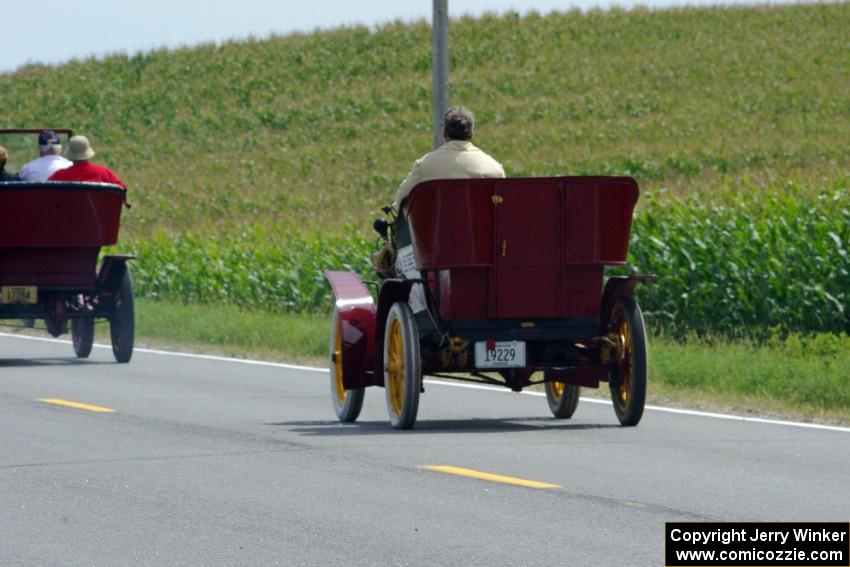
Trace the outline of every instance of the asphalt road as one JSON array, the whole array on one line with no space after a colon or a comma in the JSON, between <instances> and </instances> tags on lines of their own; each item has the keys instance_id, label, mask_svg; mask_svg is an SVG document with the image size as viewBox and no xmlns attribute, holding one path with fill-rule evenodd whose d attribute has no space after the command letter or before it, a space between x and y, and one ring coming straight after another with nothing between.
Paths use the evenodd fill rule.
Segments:
<instances>
[{"instance_id":1,"label":"asphalt road","mask_svg":"<svg viewBox=\"0 0 850 567\"><path fill-rule=\"evenodd\" d=\"M382 389L369 389L359 423L344 426L334 419L326 373L308 369L137 351L129 365L114 365L110 350L96 347L89 362L77 362L69 345L0 335L0 565L487 565L662 565L664 522L698 520L796 521L802 520L850 521L850 428L817 429L648 410L638 428L619 428L610 405L583 401L572 421L552 420L543 396L427 383L416 429L404 433L388 427ZM534 488L438 472L424 467L438 464L557 485L551 488ZM101 413L38 400L64 400L115 410Z\"/></svg>"}]
</instances>

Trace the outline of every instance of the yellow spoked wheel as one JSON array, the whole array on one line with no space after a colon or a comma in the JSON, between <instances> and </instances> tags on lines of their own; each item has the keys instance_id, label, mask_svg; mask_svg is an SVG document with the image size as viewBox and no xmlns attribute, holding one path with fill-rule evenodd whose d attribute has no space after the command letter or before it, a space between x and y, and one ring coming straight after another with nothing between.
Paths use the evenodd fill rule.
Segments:
<instances>
[{"instance_id":1,"label":"yellow spoked wheel","mask_svg":"<svg viewBox=\"0 0 850 567\"><path fill-rule=\"evenodd\" d=\"M345 390L343 383L343 373L342 354L343 346L342 327L336 307L333 314L330 332L330 380L331 396L335 412L340 421L348 423L353 422L357 419L362 408L365 390L364 388Z\"/></svg>"},{"instance_id":2,"label":"yellow spoked wheel","mask_svg":"<svg viewBox=\"0 0 850 567\"><path fill-rule=\"evenodd\" d=\"M383 361L384 369L384 382L389 419L392 426L397 429L410 429L415 425L421 389L421 365L419 335L412 311L406 302L396 302L390 310L386 323L384 341Z\"/></svg>"},{"instance_id":3,"label":"yellow spoked wheel","mask_svg":"<svg viewBox=\"0 0 850 567\"><path fill-rule=\"evenodd\" d=\"M569 419L574 413L579 402L580 390L580 386L554 381L546 381L544 387L548 404L553 416L558 419Z\"/></svg>"},{"instance_id":4,"label":"yellow spoked wheel","mask_svg":"<svg viewBox=\"0 0 850 567\"><path fill-rule=\"evenodd\" d=\"M641 310L633 298L626 297L620 299L612 311L610 330L621 337L624 348L624 357L611 371L610 389L615 412L622 426L634 426L640 421L644 409L646 392L648 368L646 334Z\"/></svg>"}]
</instances>

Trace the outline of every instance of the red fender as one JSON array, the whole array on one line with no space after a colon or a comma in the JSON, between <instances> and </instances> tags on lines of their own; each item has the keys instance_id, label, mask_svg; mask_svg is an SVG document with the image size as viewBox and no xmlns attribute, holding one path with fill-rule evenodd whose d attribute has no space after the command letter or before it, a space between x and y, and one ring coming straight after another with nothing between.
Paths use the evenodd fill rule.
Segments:
<instances>
[{"instance_id":1,"label":"red fender","mask_svg":"<svg viewBox=\"0 0 850 567\"><path fill-rule=\"evenodd\" d=\"M338 321L342 328L342 351L343 383L344 389L356 389L377 384L374 370L374 358L376 306L368 290L357 275L352 272L326 271L325 274L332 287L335 298L335 305L338 315Z\"/></svg>"},{"instance_id":2,"label":"red fender","mask_svg":"<svg viewBox=\"0 0 850 567\"><path fill-rule=\"evenodd\" d=\"M650 281L656 279L656 275L635 275L631 276L617 276L609 278L605 286L602 298L600 318L600 334L607 334L612 311L617 301L622 297L633 297L635 289L638 283L645 281Z\"/></svg>"},{"instance_id":3,"label":"red fender","mask_svg":"<svg viewBox=\"0 0 850 567\"><path fill-rule=\"evenodd\" d=\"M127 266L126 264L128 260L133 260L137 256L129 255L108 255L103 257L97 276L96 285L98 290L112 292L119 288Z\"/></svg>"}]
</instances>

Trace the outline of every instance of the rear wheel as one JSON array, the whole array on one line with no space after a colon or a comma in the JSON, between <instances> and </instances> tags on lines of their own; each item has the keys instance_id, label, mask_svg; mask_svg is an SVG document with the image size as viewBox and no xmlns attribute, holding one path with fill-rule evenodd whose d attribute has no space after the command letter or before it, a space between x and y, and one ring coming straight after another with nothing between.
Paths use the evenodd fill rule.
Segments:
<instances>
[{"instance_id":1,"label":"rear wheel","mask_svg":"<svg viewBox=\"0 0 850 567\"><path fill-rule=\"evenodd\" d=\"M643 415L645 402L648 370L648 359L645 327L641 310L633 298L625 297L618 300L612 311L610 331L620 336L624 349L624 357L611 372L610 389L615 413L622 426L636 426Z\"/></svg>"},{"instance_id":2,"label":"rear wheel","mask_svg":"<svg viewBox=\"0 0 850 567\"><path fill-rule=\"evenodd\" d=\"M94 318L90 317L79 317L71 319L71 329L73 349L77 358L87 358L91 353L94 337Z\"/></svg>"},{"instance_id":3,"label":"rear wheel","mask_svg":"<svg viewBox=\"0 0 850 567\"><path fill-rule=\"evenodd\" d=\"M571 418L575 411L579 402L580 392L580 387L576 385L553 381L547 381L545 384L545 391L548 404L551 411L554 417L560 419L567 419Z\"/></svg>"},{"instance_id":4,"label":"rear wheel","mask_svg":"<svg viewBox=\"0 0 850 567\"><path fill-rule=\"evenodd\" d=\"M354 422L360 414L364 400L365 388L346 390L343 384L342 341L342 327L339 317L338 309L334 308L330 333L330 382L331 396L335 412L340 421L346 423Z\"/></svg>"},{"instance_id":5,"label":"rear wheel","mask_svg":"<svg viewBox=\"0 0 850 567\"><path fill-rule=\"evenodd\" d=\"M129 271L129 267L125 266L125 271L118 288L115 292L114 299L113 311L110 317L110 331L113 354L116 361L120 363L128 363L132 356L134 341L134 306L131 277Z\"/></svg>"},{"instance_id":6,"label":"rear wheel","mask_svg":"<svg viewBox=\"0 0 850 567\"><path fill-rule=\"evenodd\" d=\"M388 413L391 425L397 429L409 429L413 427L417 416L419 400L422 385L419 334L411 308L404 302L396 302L391 308L387 319L383 353L384 381Z\"/></svg>"}]
</instances>

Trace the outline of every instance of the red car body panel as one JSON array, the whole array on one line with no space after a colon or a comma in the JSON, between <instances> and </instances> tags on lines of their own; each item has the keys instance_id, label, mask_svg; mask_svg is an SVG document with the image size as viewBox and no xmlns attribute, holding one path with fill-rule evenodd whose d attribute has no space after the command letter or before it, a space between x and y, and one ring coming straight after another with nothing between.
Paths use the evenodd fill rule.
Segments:
<instances>
[{"instance_id":1,"label":"red car body panel","mask_svg":"<svg viewBox=\"0 0 850 567\"><path fill-rule=\"evenodd\" d=\"M625 264L633 210L638 198L638 187L633 179L626 177L558 177L544 178L446 180L429 181L415 187L403 208L409 224L418 270L439 274L429 281L433 295L438 299L440 316L445 320L535 318L598 317L601 309L604 266Z\"/></svg>"},{"instance_id":2,"label":"red car body panel","mask_svg":"<svg viewBox=\"0 0 850 567\"><path fill-rule=\"evenodd\" d=\"M97 259L100 247L117 244L121 212L125 197L125 191L116 186L105 184L47 183L0 183L0 285L34 285L42 287L73 288L94 288L97 277Z\"/></svg>"}]
</instances>

